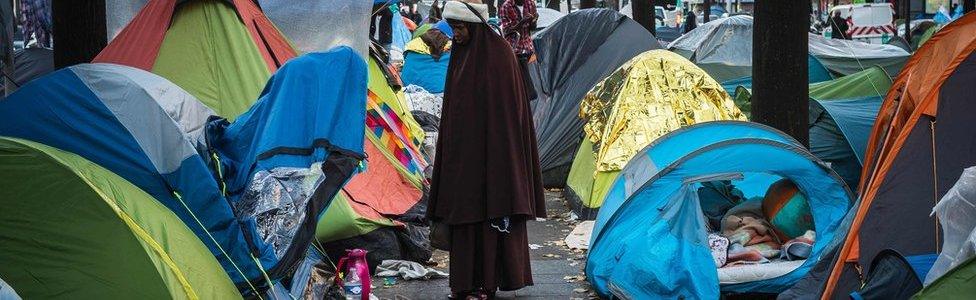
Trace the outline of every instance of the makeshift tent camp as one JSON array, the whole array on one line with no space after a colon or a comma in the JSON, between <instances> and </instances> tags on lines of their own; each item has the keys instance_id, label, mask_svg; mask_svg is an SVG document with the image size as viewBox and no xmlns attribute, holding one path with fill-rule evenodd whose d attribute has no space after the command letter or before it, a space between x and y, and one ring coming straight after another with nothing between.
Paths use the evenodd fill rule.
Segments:
<instances>
[{"instance_id":1,"label":"makeshift tent camp","mask_svg":"<svg viewBox=\"0 0 976 300\"><path fill-rule=\"evenodd\" d=\"M146 192L174 212L210 249L233 280L246 292L265 282L263 272L272 280L280 279L299 261L310 243L315 222L330 200L351 175L362 156L363 126L364 121L365 65L350 48L340 48L331 52L307 55L282 67L270 81L260 100L235 123L214 121L204 129L207 118L213 113L180 88L160 77L138 69L112 64L88 64L71 67L31 82L0 104L0 117L10 121L0 124L0 134L32 140L73 152L118 174ZM309 89L307 82L324 82ZM273 192L287 188L288 193Z\"/></svg>"},{"instance_id":2,"label":"makeshift tent camp","mask_svg":"<svg viewBox=\"0 0 976 300\"><path fill-rule=\"evenodd\" d=\"M810 140L809 150L818 158L830 164L831 168L843 178L849 187L856 189L860 179L868 137L877 115L883 97L891 86L891 79L880 67L876 66L867 70L810 86L809 133Z\"/></svg>"},{"instance_id":3,"label":"makeshift tent camp","mask_svg":"<svg viewBox=\"0 0 976 300\"><path fill-rule=\"evenodd\" d=\"M126 65L153 72L177 84L221 116L233 119L248 109L260 93L271 74L287 60L295 57L296 52L285 38L252 0L150 0L119 34L93 61Z\"/></svg>"},{"instance_id":4,"label":"makeshift tent camp","mask_svg":"<svg viewBox=\"0 0 976 300\"><path fill-rule=\"evenodd\" d=\"M532 103L544 183L548 186L563 186L574 154L582 138L581 130L584 122L578 118L578 107L585 94L597 83L633 57L648 50L661 48L650 33L634 21L614 11L607 9L586 9L571 13L548 28L536 34L533 40L536 49L537 63L530 66L530 74L539 98ZM590 24L585 27L578 24Z\"/></svg>"},{"instance_id":5,"label":"makeshift tent camp","mask_svg":"<svg viewBox=\"0 0 976 300\"><path fill-rule=\"evenodd\" d=\"M810 257L819 257L846 213L851 197L842 180L793 139L774 129L755 123L726 121L701 123L679 129L658 139L634 156L613 184L594 226L585 273L599 294L627 299L681 298L718 299L721 292L744 292L773 293L783 290L800 278L816 263L816 259L731 268L751 268L758 275L747 281L729 282L718 274L707 241L707 229L696 190L702 181L731 180L742 190L745 197L762 196L769 184L783 178L791 180L806 197L811 210L817 237ZM720 285L720 279L727 282Z\"/></svg>"},{"instance_id":6,"label":"makeshift tent camp","mask_svg":"<svg viewBox=\"0 0 976 300\"><path fill-rule=\"evenodd\" d=\"M14 52L14 73L10 76L16 86L21 86L34 79L51 72L54 70L53 53L52 49L38 48L25 48ZM0 86L0 98L4 93L4 87Z\"/></svg>"},{"instance_id":7,"label":"makeshift tent camp","mask_svg":"<svg viewBox=\"0 0 976 300\"><path fill-rule=\"evenodd\" d=\"M976 34L976 15L969 14L949 24L916 52L894 82L882 105L868 142L860 188L860 201L850 214L850 226L843 229L839 235L844 237L834 255L824 260L806 280L788 292L792 295L818 295L843 297L860 283L857 277L857 270L870 267L869 260L886 247L894 249L908 258L936 253L939 248L940 232L939 225L934 218L929 217L930 208L942 197L965 167L976 165L976 144L970 124L974 109L971 99L971 86L976 78Z\"/></svg>"},{"instance_id":8,"label":"makeshift tent camp","mask_svg":"<svg viewBox=\"0 0 976 300\"><path fill-rule=\"evenodd\" d=\"M0 193L0 204L5 208L0 217L0 238L4 241L0 251L0 276L24 298L93 298L224 299L241 298L240 294L209 250L175 214L141 189L112 172L75 154L30 141L0 137L0 183L4 188Z\"/></svg>"},{"instance_id":9,"label":"makeshift tent camp","mask_svg":"<svg viewBox=\"0 0 976 300\"><path fill-rule=\"evenodd\" d=\"M721 82L751 76L752 60L753 17L746 15L739 15L712 21L702 25L669 44L669 49L691 60L707 71L712 77ZM842 76L861 71L875 65L880 65L890 74L897 74L910 54L896 46L872 44L847 40L831 40L817 35L809 34L809 44L810 54L821 64L836 75Z\"/></svg>"},{"instance_id":10,"label":"makeshift tent camp","mask_svg":"<svg viewBox=\"0 0 976 300\"><path fill-rule=\"evenodd\" d=\"M586 120L585 130L586 137L580 147L573 162L564 192L571 205L584 219L591 219L596 216L592 211L599 208L611 184L617 177L621 168L639 151L658 137L681 127L702 122L720 120L745 120L742 115L719 85L702 70L679 55L663 50L652 50L641 54L626 63L597 85L588 93L580 106L580 116Z\"/></svg>"},{"instance_id":11,"label":"makeshift tent camp","mask_svg":"<svg viewBox=\"0 0 976 300\"><path fill-rule=\"evenodd\" d=\"M435 59L431 54L429 47L422 39L418 37L410 41L406 46L404 63L401 73L401 77L404 86L416 85L431 93L443 93L445 84L448 65L450 61L450 41L445 47L446 49L440 57Z\"/></svg>"}]
</instances>

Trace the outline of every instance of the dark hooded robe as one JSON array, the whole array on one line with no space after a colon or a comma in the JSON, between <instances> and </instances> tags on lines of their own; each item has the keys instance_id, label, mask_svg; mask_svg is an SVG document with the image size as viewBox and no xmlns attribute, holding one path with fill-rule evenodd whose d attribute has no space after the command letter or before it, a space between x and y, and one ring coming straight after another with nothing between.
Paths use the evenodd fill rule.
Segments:
<instances>
[{"instance_id":1,"label":"dark hooded robe","mask_svg":"<svg viewBox=\"0 0 976 300\"><path fill-rule=\"evenodd\" d=\"M495 289L512 290L532 285L525 221L545 216L545 204L532 116L517 59L505 40L484 24L465 22L470 37L466 44L453 44L448 71L427 216L431 221L447 223L450 229L450 286L454 292L466 292L481 289L493 293ZM492 225L507 227L507 234Z\"/></svg>"}]
</instances>

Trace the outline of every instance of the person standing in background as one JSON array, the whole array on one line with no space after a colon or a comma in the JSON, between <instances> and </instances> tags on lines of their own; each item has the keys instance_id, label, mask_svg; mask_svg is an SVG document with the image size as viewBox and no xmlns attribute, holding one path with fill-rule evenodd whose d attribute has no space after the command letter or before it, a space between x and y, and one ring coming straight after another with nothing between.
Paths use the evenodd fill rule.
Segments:
<instances>
[{"instance_id":1,"label":"person standing in background","mask_svg":"<svg viewBox=\"0 0 976 300\"><path fill-rule=\"evenodd\" d=\"M840 11L835 11L833 15L830 19L831 33L831 37L834 39L849 39L847 32L849 28L848 24L846 19L842 17Z\"/></svg>"},{"instance_id":2,"label":"person standing in background","mask_svg":"<svg viewBox=\"0 0 976 300\"><path fill-rule=\"evenodd\" d=\"M532 42L531 34L537 25L538 15L534 1L528 0L505 0L499 10L503 35L512 48L519 62L519 66L522 73L523 83L531 101L537 97L528 70L528 64L535 61L534 46Z\"/></svg>"},{"instance_id":3,"label":"person standing in background","mask_svg":"<svg viewBox=\"0 0 976 300\"><path fill-rule=\"evenodd\" d=\"M684 28L683 33L687 33L697 28L697 16L692 9L688 9L685 17Z\"/></svg>"},{"instance_id":4,"label":"person standing in background","mask_svg":"<svg viewBox=\"0 0 976 300\"><path fill-rule=\"evenodd\" d=\"M431 228L447 228L446 232L432 230L430 240L448 243L449 256L451 299L492 299L497 290L510 291L533 285L528 242L527 221L546 216L544 196L532 115L516 57L505 40L488 26L488 7L477 0L447 1L442 14L453 29L453 41L445 85L445 91L426 217L432 222Z\"/></svg>"}]
</instances>

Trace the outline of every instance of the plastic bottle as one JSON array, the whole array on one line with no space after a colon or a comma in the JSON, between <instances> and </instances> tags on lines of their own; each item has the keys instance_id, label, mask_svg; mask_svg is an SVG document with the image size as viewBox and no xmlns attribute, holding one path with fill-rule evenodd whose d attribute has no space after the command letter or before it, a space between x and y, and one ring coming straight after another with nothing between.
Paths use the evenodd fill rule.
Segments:
<instances>
[{"instance_id":1,"label":"plastic bottle","mask_svg":"<svg viewBox=\"0 0 976 300\"><path fill-rule=\"evenodd\" d=\"M356 264L351 264L345 276L345 279L343 284L344 292L346 300L359 300L363 299L362 295L363 291L362 286L363 288L362 281L360 280Z\"/></svg>"},{"instance_id":2,"label":"plastic bottle","mask_svg":"<svg viewBox=\"0 0 976 300\"><path fill-rule=\"evenodd\" d=\"M347 250L346 256L341 258L337 267L340 270L346 270L341 283L344 291L346 300L365 300L370 299L370 288L371 281L369 275L369 268L366 259L366 251L362 249ZM339 283L339 279L337 276L336 283Z\"/></svg>"}]
</instances>

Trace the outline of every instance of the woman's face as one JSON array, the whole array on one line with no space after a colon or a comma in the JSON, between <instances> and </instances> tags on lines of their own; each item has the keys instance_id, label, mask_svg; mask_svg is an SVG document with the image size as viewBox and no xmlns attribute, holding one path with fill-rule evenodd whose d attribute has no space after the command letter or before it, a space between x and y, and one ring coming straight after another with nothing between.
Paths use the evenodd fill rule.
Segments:
<instances>
[{"instance_id":1,"label":"woman's face","mask_svg":"<svg viewBox=\"0 0 976 300\"><path fill-rule=\"evenodd\" d=\"M449 20L448 23L451 27L453 32L453 41L455 44L464 45L467 43L470 37L467 26L464 22L461 21Z\"/></svg>"}]
</instances>

